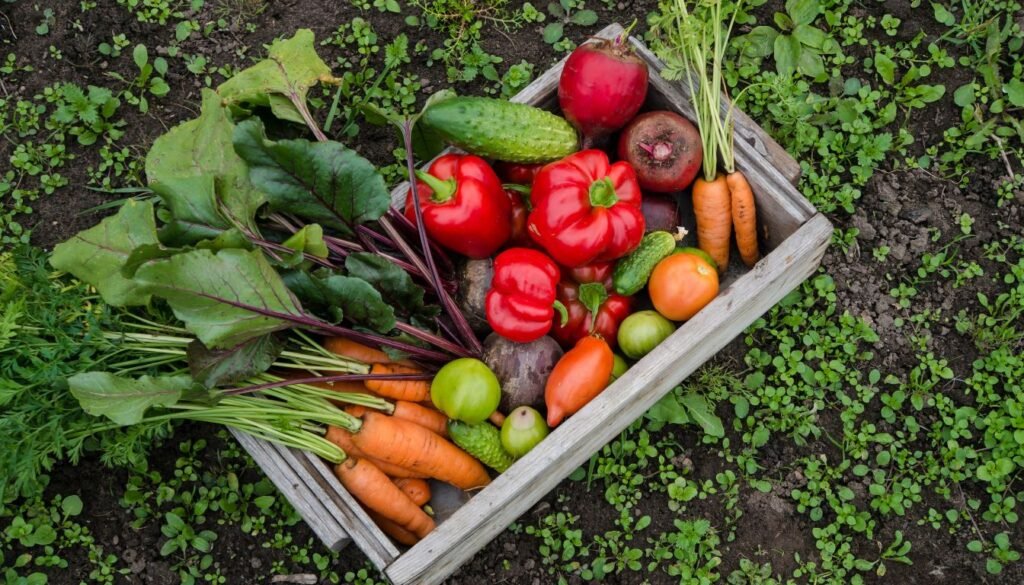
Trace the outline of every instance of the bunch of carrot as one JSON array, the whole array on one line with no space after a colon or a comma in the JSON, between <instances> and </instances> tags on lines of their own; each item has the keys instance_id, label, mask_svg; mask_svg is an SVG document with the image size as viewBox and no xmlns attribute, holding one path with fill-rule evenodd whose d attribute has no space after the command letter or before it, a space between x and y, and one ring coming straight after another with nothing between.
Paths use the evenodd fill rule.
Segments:
<instances>
[{"instance_id":1,"label":"bunch of carrot","mask_svg":"<svg viewBox=\"0 0 1024 585\"><path fill-rule=\"evenodd\" d=\"M751 268L760 258L757 239L755 202L751 187L742 172L736 169L733 150L734 132L733 109L731 104L723 117L721 110L722 89L724 85L722 64L738 8L734 7L731 18L725 14L721 0L714 0L705 4L706 11L701 17L688 10L685 0L677 0L674 4L677 27L672 32L674 42L687 69L686 78L703 147L703 177L696 179L692 189L693 205L697 223L698 246L714 258L720 273L725 272L729 261L731 234L735 229L737 246L744 263ZM718 172L719 155L725 173Z\"/></svg>"},{"instance_id":2,"label":"bunch of carrot","mask_svg":"<svg viewBox=\"0 0 1024 585\"><path fill-rule=\"evenodd\" d=\"M434 528L434 521L421 507L430 500L430 491L425 479L432 478L449 483L463 490L479 489L490 483L490 477L480 462L446 439L446 416L430 405L429 382L424 380L368 380L364 382L324 382L318 386L344 392L366 392L395 401L388 414L353 404L345 407L353 422L345 428L329 426L325 437L344 451L348 458L335 466L335 474L350 493L360 502L383 531L401 544L414 545ZM329 338L322 344L329 352L372 365L372 374L424 373L413 362L393 361L384 352L346 339Z\"/></svg>"}]
</instances>

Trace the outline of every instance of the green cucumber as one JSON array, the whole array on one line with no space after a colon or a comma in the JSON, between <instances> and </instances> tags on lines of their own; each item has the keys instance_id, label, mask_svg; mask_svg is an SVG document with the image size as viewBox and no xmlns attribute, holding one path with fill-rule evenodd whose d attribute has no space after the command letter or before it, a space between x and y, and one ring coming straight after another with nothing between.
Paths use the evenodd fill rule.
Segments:
<instances>
[{"instance_id":1,"label":"green cucumber","mask_svg":"<svg viewBox=\"0 0 1024 585\"><path fill-rule=\"evenodd\" d=\"M575 129L562 117L529 105L482 97L454 97L432 104L423 114L421 120L446 141L472 154L518 163L541 163L559 159L578 151L579 143Z\"/></svg>"},{"instance_id":2,"label":"green cucumber","mask_svg":"<svg viewBox=\"0 0 1024 585\"><path fill-rule=\"evenodd\" d=\"M471 424L449 419L448 426L448 432L454 443L481 462L499 472L503 472L514 463L515 459L503 449L500 437L500 431L487 421L477 424Z\"/></svg>"},{"instance_id":3,"label":"green cucumber","mask_svg":"<svg viewBox=\"0 0 1024 585\"><path fill-rule=\"evenodd\" d=\"M630 296L641 290L646 284L656 265L663 259L672 254L678 241L677 236L665 231L654 231L645 235L636 249L628 255L618 261L613 272L613 283L615 291L621 295Z\"/></svg>"}]
</instances>

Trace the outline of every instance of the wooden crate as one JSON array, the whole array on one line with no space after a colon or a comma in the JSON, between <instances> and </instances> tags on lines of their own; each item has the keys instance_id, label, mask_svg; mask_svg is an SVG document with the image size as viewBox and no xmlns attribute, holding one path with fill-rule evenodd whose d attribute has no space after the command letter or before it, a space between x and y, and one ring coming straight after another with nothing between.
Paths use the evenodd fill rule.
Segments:
<instances>
[{"instance_id":1,"label":"wooden crate","mask_svg":"<svg viewBox=\"0 0 1024 585\"><path fill-rule=\"evenodd\" d=\"M742 112L736 112L736 162L751 184L756 197L759 224L768 253L751 271L734 265L723 280L721 293L705 308L579 412L566 420L546 439L445 520L418 545L402 551L382 533L334 478L328 465L316 457L237 434L238 439L326 545L336 551L351 539L395 585L430 585L442 582L592 455L815 271L829 242L833 226L793 188L800 175L799 164ZM647 109L672 109L693 120L686 85L665 81L658 73L664 65L640 42L632 38L634 49L649 64L651 72ZM557 83L564 64L564 58L512 100L549 108L557 106ZM610 39L622 32L621 26L613 23L595 36ZM402 185L392 193L397 206L404 202L406 188Z\"/></svg>"}]
</instances>

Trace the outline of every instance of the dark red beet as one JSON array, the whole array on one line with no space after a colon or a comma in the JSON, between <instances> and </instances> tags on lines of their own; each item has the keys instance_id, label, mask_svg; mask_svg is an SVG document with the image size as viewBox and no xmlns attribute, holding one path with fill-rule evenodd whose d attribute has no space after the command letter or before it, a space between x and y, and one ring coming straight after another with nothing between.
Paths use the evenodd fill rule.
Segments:
<instances>
[{"instance_id":1,"label":"dark red beet","mask_svg":"<svg viewBox=\"0 0 1024 585\"><path fill-rule=\"evenodd\" d=\"M646 63L635 55L624 33L613 41L601 39L580 46L570 55L560 76L558 92L560 106L565 116L585 137L585 143L590 143L623 127L636 115L645 100L648 84L648 69Z\"/></svg>"},{"instance_id":2,"label":"dark red beet","mask_svg":"<svg viewBox=\"0 0 1024 585\"><path fill-rule=\"evenodd\" d=\"M679 224L677 200L674 196L656 195L644 195L641 207L645 222L645 232L662 231L675 232Z\"/></svg>"},{"instance_id":3,"label":"dark red beet","mask_svg":"<svg viewBox=\"0 0 1024 585\"><path fill-rule=\"evenodd\" d=\"M691 184L701 167L703 153L699 132L691 122L676 113L668 111L655 111L642 114L633 119L620 135L618 146L618 155L620 159L630 162L635 169L641 188L647 191L666 193L683 190Z\"/></svg>"}]
</instances>

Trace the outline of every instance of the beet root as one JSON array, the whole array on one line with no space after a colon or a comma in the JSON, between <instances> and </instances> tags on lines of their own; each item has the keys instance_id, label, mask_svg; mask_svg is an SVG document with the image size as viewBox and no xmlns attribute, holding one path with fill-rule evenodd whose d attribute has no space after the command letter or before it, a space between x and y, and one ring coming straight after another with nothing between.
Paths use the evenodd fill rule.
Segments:
<instances>
[{"instance_id":1,"label":"beet root","mask_svg":"<svg viewBox=\"0 0 1024 585\"><path fill-rule=\"evenodd\" d=\"M697 128L684 117L669 111L655 111L642 114L633 119L620 135L618 146L618 157L627 161L634 167L641 188L647 191L666 193L682 190L690 186L702 166L703 148Z\"/></svg>"}]
</instances>

